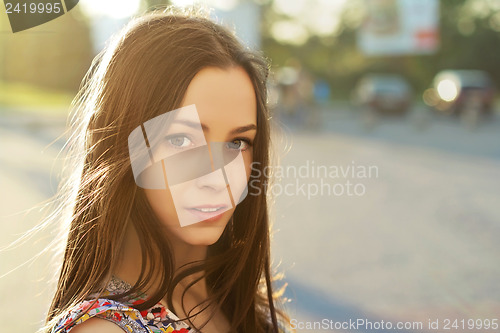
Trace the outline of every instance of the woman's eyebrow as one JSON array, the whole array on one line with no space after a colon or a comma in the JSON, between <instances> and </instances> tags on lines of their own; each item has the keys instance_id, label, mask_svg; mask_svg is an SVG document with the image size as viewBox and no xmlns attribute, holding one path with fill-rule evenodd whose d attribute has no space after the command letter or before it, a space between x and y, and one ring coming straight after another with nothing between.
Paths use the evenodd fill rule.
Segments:
<instances>
[{"instance_id":1,"label":"woman's eyebrow","mask_svg":"<svg viewBox=\"0 0 500 333\"><path fill-rule=\"evenodd\" d=\"M192 128L198 130L201 124L201 126L203 130L208 131L209 129L207 126L197 121L193 121L185 119L177 119L173 121L172 124L181 124Z\"/></svg>"},{"instance_id":2,"label":"woman's eyebrow","mask_svg":"<svg viewBox=\"0 0 500 333\"><path fill-rule=\"evenodd\" d=\"M197 121L192 121L184 119L178 119L173 122L174 123L179 123L184 125L195 129L199 129L200 125L201 125L202 129L206 131L209 131L209 127L202 123L195 122ZM243 126L235 128L236 129L231 130L230 134L237 134L242 133L253 130L257 130L257 126L254 124L250 124Z\"/></svg>"},{"instance_id":3,"label":"woman's eyebrow","mask_svg":"<svg viewBox=\"0 0 500 333\"><path fill-rule=\"evenodd\" d=\"M254 124L250 124L248 125L242 126L234 129L229 133L233 134L237 134L242 133L253 130L257 130L257 126Z\"/></svg>"}]
</instances>

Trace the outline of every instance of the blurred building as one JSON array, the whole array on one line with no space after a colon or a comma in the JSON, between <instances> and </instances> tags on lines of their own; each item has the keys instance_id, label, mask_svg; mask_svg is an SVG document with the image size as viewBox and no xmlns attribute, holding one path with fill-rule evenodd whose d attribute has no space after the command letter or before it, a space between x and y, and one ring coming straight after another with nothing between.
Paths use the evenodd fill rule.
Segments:
<instances>
[{"instance_id":1,"label":"blurred building","mask_svg":"<svg viewBox=\"0 0 500 333\"><path fill-rule=\"evenodd\" d=\"M367 14L358 34L358 44L361 50L367 55L391 55L414 54L429 54L435 52L438 46L439 4L438 0L365 0Z\"/></svg>"}]
</instances>

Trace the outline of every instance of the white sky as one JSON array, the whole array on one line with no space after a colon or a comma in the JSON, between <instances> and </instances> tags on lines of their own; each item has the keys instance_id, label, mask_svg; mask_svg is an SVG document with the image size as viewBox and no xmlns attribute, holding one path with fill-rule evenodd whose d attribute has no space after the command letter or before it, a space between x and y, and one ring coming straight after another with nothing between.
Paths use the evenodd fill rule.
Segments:
<instances>
[{"instance_id":1,"label":"white sky","mask_svg":"<svg viewBox=\"0 0 500 333\"><path fill-rule=\"evenodd\" d=\"M139 8L140 0L80 0L79 5L86 14L91 17L102 16L106 16L119 19L120 18L125 18L135 14Z\"/></svg>"},{"instance_id":2,"label":"white sky","mask_svg":"<svg viewBox=\"0 0 500 333\"><path fill-rule=\"evenodd\" d=\"M141 0L81 0L79 4L84 12L91 17L100 16L106 16L114 18L125 18L134 15L140 7ZM199 1L195 0L173 0L172 4L182 7L191 5L197 3L202 3L223 10L230 10L237 4L238 0L203 0Z\"/></svg>"},{"instance_id":3,"label":"white sky","mask_svg":"<svg viewBox=\"0 0 500 333\"><path fill-rule=\"evenodd\" d=\"M200 3L223 10L229 10L233 8L237 5L238 1L239 0L172 0L172 5L181 6L179 7L192 5L196 3Z\"/></svg>"}]
</instances>

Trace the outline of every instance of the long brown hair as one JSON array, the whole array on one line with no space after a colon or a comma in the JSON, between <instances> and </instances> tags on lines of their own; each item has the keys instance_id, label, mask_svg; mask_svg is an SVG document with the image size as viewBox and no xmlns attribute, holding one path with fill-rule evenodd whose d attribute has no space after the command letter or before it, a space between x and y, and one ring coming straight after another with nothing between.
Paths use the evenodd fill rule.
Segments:
<instances>
[{"instance_id":1,"label":"long brown hair","mask_svg":"<svg viewBox=\"0 0 500 333\"><path fill-rule=\"evenodd\" d=\"M244 47L231 32L194 11L181 13L163 10L146 14L131 21L96 58L85 78L75 102L73 145L79 168L75 168L75 177L67 183L67 188L72 189L70 223L64 253L64 258L54 298L47 316L47 328L57 322L66 310L93 294L102 292L109 281L118 259L127 224L132 223L140 238L143 261L155 263L148 267L143 264L139 279L130 292L145 289L159 267L162 273L157 290L147 301L136 308L142 310L154 305L166 296L168 303L172 308L172 292L176 284L190 274L203 272L210 290L210 303L217 304L229 320L232 332L278 332L278 322L286 316L275 308L270 265L270 246L268 206L264 188L260 188L260 195L250 194L235 209L231 222L217 242L209 248L206 261L187 266L180 274L174 274L172 254L166 236L156 231L161 225L148 203L142 190L135 185L131 169L127 145L128 134L143 122L167 111L179 107L191 80L201 69L210 66L224 68L239 66L246 70L253 84L257 101L257 132L254 142L253 162L262 171L269 163L270 132L266 90L268 66L262 57ZM259 187L266 183L264 172L257 172L251 176Z\"/></svg>"}]
</instances>

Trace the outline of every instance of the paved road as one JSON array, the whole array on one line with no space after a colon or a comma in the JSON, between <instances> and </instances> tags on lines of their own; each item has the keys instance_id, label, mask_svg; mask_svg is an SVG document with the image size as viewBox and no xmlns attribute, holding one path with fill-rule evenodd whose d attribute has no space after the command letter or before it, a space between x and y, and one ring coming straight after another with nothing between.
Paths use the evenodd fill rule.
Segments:
<instances>
[{"instance_id":1,"label":"paved road","mask_svg":"<svg viewBox=\"0 0 500 333\"><path fill-rule=\"evenodd\" d=\"M447 319L500 318L500 242L500 117L496 116L472 128L458 119L446 119L425 113L427 124L422 125L414 113L407 117L378 119L368 131L362 115L341 108L323 111L319 129L302 131L292 123L286 124L292 129L288 136L289 152L281 152L282 165L298 169L306 165L311 174L298 175L299 183L293 174L285 175L281 185L276 187L275 193L284 192L287 185L292 195L282 194L277 196L276 210L275 259L282 259L281 267L288 277L291 315L301 321L328 319L340 322L361 319L373 321L421 321L425 326L415 332L425 331L429 321L439 319L441 330ZM350 166L359 171L375 166L379 170L370 177L362 172L344 175L335 173L312 176L313 165L345 170ZM328 186L323 187L324 191L310 197L299 190L293 195L293 189L303 184L311 184L310 192L314 193L323 184L337 184L338 193L328 194ZM365 192L361 196L339 191L348 182L364 185ZM470 332L475 330L457 329L456 332ZM352 331L369 331L360 328Z\"/></svg>"},{"instance_id":2,"label":"paved road","mask_svg":"<svg viewBox=\"0 0 500 333\"><path fill-rule=\"evenodd\" d=\"M51 144L63 131L64 120L47 118L41 119L33 119L26 117L2 117L0 121L0 202L0 249L12 244L31 228L35 227L47 211L42 209L48 200L55 192L58 184L61 161L56 157L62 146L62 141L57 141ZM42 253L58 231L56 226L50 226L29 239L8 250L0 251L0 276L6 275L0 278L0 324L2 332L34 332L38 329L48 307L52 290L46 285L56 270L52 263L51 257L53 253Z\"/></svg>"},{"instance_id":3,"label":"paved road","mask_svg":"<svg viewBox=\"0 0 500 333\"><path fill-rule=\"evenodd\" d=\"M372 321L420 321L427 325L429 319L439 319L441 327L445 319L500 318L499 258L500 211L500 119L496 117L472 130L458 120L442 119L428 114L422 126L417 113L401 119L380 119L369 126L363 117L340 107L319 112L319 127L314 130L302 130L290 122L283 135L275 137L277 156L281 158L282 181L275 183L271 189L275 196L275 227L273 255L276 264L281 260L280 270L284 270L288 284L287 294L292 300L287 306L293 318L301 321L327 319L338 321L364 319ZM49 126L53 121L46 121L44 127L4 118L0 123L0 213L2 229L0 247L10 243L39 220L41 213L36 210L26 214L11 215L28 209L48 198L56 189L60 164L56 159L62 141L47 145L62 132L62 126ZM0 321L7 332L33 332L38 326L36 319L26 322L26 313L37 314L41 321L51 292L44 282L52 272L49 255L44 255L31 265L25 265L0 280ZM57 228L51 227L32 240L11 251L0 253L1 274L28 260L45 248ZM420 332L424 329L402 330L402 332ZM361 328L352 332L368 330Z\"/></svg>"}]
</instances>

